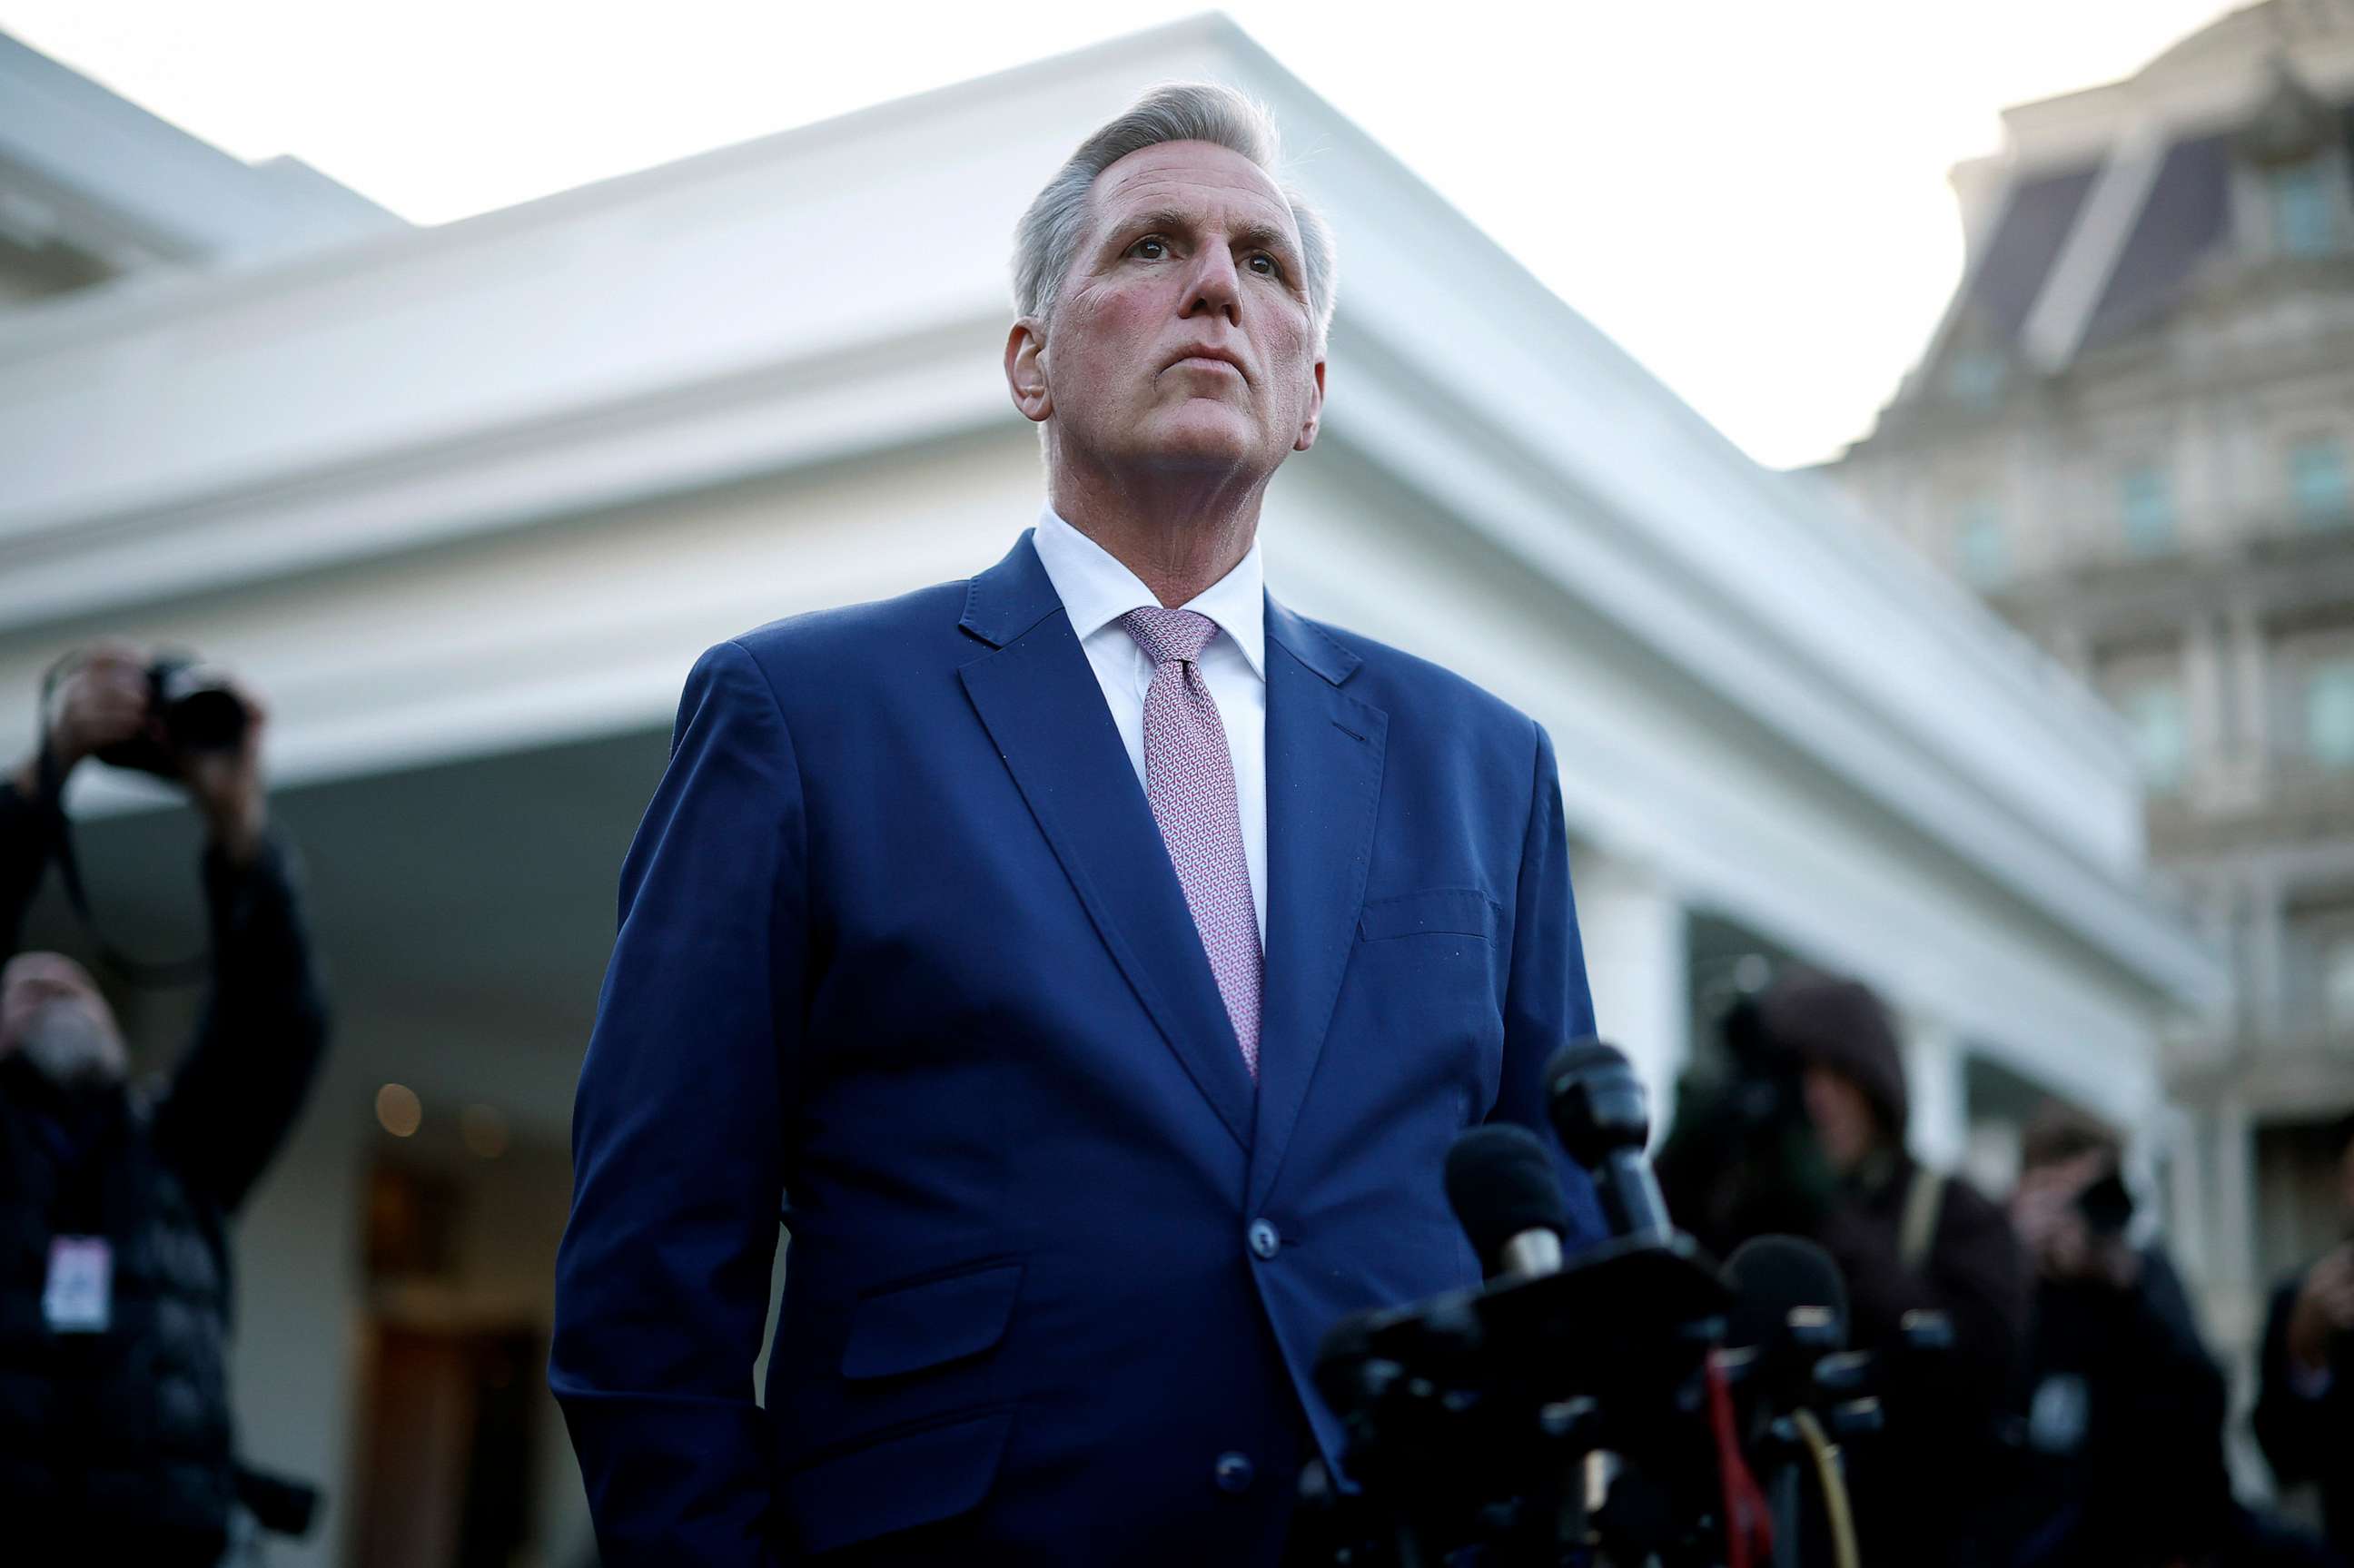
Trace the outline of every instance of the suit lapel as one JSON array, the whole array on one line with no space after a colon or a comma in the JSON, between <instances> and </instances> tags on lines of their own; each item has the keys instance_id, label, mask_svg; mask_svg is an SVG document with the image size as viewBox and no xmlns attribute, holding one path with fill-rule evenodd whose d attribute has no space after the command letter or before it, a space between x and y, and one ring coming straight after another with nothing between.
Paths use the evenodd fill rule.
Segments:
<instances>
[{"instance_id":1,"label":"suit lapel","mask_svg":"<svg viewBox=\"0 0 2354 1568\"><path fill-rule=\"evenodd\" d=\"M1361 662L1356 655L1270 599L1267 603L1267 823L1268 910L1257 1127L1253 1151L1250 1209L1256 1213L1273 1188L1290 1135L1319 1062L1353 943L1367 879L1385 752L1386 713L1350 696L1341 686Z\"/></svg>"},{"instance_id":2,"label":"suit lapel","mask_svg":"<svg viewBox=\"0 0 2354 1568\"><path fill-rule=\"evenodd\" d=\"M1251 1147L1252 1086L1177 877L1091 668L1026 533L1004 560L972 581L961 626L991 649L960 671L967 694L1103 940L1169 1044L1238 1144Z\"/></svg>"}]
</instances>

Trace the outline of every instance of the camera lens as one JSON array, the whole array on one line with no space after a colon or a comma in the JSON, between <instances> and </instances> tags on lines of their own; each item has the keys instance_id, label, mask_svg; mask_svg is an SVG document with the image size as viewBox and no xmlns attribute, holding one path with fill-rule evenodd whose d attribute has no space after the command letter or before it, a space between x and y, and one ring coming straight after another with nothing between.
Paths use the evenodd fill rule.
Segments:
<instances>
[{"instance_id":1,"label":"camera lens","mask_svg":"<svg viewBox=\"0 0 2354 1568\"><path fill-rule=\"evenodd\" d=\"M233 750L243 739L247 720L245 707L219 673L198 664L160 666L154 677L158 710L174 749L183 752Z\"/></svg>"}]
</instances>

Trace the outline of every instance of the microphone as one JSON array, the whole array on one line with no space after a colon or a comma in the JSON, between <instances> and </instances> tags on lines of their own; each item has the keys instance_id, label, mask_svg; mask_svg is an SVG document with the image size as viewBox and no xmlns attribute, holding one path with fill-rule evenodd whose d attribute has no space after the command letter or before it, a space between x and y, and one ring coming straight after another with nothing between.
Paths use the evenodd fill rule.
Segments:
<instances>
[{"instance_id":1,"label":"microphone","mask_svg":"<svg viewBox=\"0 0 2354 1568\"><path fill-rule=\"evenodd\" d=\"M1763 1350L1791 1337L1805 1342L1811 1349L1834 1351L1845 1347L1849 1330L1849 1307L1845 1288L1835 1262L1823 1247L1798 1237L1769 1234L1755 1237L1737 1247L1723 1267L1723 1277L1734 1295L1727 1318L1726 1343Z\"/></svg>"},{"instance_id":2,"label":"microphone","mask_svg":"<svg viewBox=\"0 0 2354 1568\"><path fill-rule=\"evenodd\" d=\"M1606 1217L1615 1235L1664 1244L1673 1233L1664 1201L1644 1151L1650 1132L1647 1092L1625 1054L1596 1038L1570 1043L1553 1056L1544 1072L1550 1120L1571 1158L1592 1173Z\"/></svg>"},{"instance_id":3,"label":"microphone","mask_svg":"<svg viewBox=\"0 0 2354 1568\"><path fill-rule=\"evenodd\" d=\"M1559 1273L1564 1262L1563 1242L1571 1224L1550 1153L1537 1136L1519 1125L1500 1123L1472 1128L1459 1137L1448 1152L1445 1172L1446 1192L1451 1207L1479 1255L1487 1275L1536 1277Z\"/></svg>"},{"instance_id":4,"label":"microphone","mask_svg":"<svg viewBox=\"0 0 2354 1568\"><path fill-rule=\"evenodd\" d=\"M1722 1272L1734 1297L1726 1319L1729 1350L1719 1367L1742 1365L1756 1419L1762 1423L1756 1439L1777 1561L1856 1563L1859 1560L1844 1467L1835 1437L1880 1430L1879 1401L1861 1393L1871 1357L1843 1351L1850 1325L1848 1298L1836 1263L1824 1248L1802 1238L1770 1234L1754 1238L1736 1248ZM1810 1484L1819 1507L1808 1510L1803 1495Z\"/></svg>"}]
</instances>

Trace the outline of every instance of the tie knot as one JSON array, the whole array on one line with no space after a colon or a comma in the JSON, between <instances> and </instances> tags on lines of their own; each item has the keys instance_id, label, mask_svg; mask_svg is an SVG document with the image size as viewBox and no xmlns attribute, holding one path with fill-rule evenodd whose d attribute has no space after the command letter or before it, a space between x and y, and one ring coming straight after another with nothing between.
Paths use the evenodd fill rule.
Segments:
<instances>
[{"instance_id":1,"label":"tie knot","mask_svg":"<svg viewBox=\"0 0 2354 1568\"><path fill-rule=\"evenodd\" d=\"M1174 661L1194 661L1218 630L1215 621L1195 611L1159 607L1143 607L1129 611L1121 618L1121 625L1156 666Z\"/></svg>"}]
</instances>

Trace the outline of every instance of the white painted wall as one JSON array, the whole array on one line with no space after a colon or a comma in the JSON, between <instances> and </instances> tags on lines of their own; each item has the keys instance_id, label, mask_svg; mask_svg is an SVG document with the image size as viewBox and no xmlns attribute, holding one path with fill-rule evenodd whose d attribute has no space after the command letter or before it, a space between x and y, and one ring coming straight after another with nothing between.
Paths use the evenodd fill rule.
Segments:
<instances>
[{"instance_id":1,"label":"white painted wall","mask_svg":"<svg viewBox=\"0 0 2354 1568\"><path fill-rule=\"evenodd\" d=\"M355 1436L352 1396L359 1329L365 1151L348 1111L356 1087L350 1068L331 1059L313 1100L291 1143L252 1197L235 1232L238 1304L232 1354L232 1393L243 1453L255 1466L323 1487L324 1504L306 1542L270 1543L272 1568L320 1568L338 1562L349 1502L349 1469Z\"/></svg>"},{"instance_id":2,"label":"white painted wall","mask_svg":"<svg viewBox=\"0 0 2354 1568\"><path fill-rule=\"evenodd\" d=\"M1653 1139L1662 1137L1673 1119L1676 1080L1690 1056L1691 1012L1685 910L1676 891L1656 869L1582 844L1573 851L1572 864L1580 934L1599 1034L1628 1054L1649 1092Z\"/></svg>"}]
</instances>

